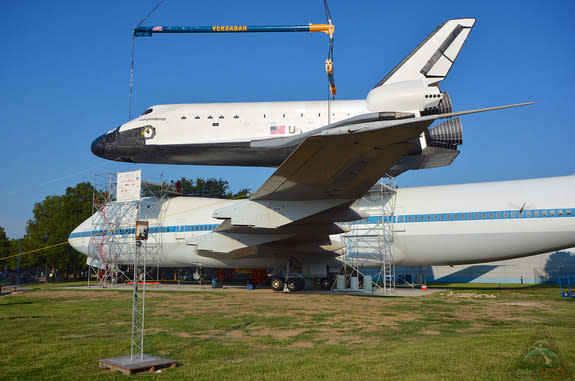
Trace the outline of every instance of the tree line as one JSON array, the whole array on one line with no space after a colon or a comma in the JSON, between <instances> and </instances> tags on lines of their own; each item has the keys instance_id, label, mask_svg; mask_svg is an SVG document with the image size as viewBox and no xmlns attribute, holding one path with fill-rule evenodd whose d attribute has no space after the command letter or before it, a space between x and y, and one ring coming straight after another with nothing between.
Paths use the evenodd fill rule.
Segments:
<instances>
[{"instance_id":1,"label":"tree line","mask_svg":"<svg viewBox=\"0 0 575 381\"><path fill-rule=\"evenodd\" d=\"M14 279L18 258L3 259L17 254L19 246L22 253L66 242L70 233L79 225L93 214L94 198L105 191L97 189L89 182L82 182L66 189L64 194L55 196L48 196L42 201L34 205L32 218L27 222L24 237L20 239L10 239L7 235L4 228L0 227L0 281L9 281ZM19 257L22 277L27 277L52 274L60 279L80 279L86 276L87 267L86 262L86 257L75 250L71 246L64 244ZM229 182L225 180L212 178L206 179L201 178L191 179L183 177L177 180L154 185L143 185L142 190L142 196L173 196L182 195L234 199L247 197L250 189L243 189L238 192L231 192Z\"/></svg>"}]
</instances>

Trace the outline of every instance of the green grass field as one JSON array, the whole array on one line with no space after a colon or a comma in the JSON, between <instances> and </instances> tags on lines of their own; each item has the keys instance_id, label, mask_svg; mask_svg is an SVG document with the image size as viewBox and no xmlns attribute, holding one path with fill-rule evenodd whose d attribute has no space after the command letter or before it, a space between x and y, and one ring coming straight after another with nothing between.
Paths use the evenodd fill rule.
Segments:
<instances>
[{"instance_id":1,"label":"green grass field","mask_svg":"<svg viewBox=\"0 0 575 381\"><path fill-rule=\"evenodd\" d=\"M257 380L376 380L387 379L440 380L518 380L514 371L538 327L546 327L571 374L575 373L575 300L561 299L558 288L507 290L461 290L440 292L421 297L399 298L360 297L347 295L283 294L263 290L235 292L147 292L145 353L178 361L178 367L158 373L135 374L134 379ZM128 291L98 290L74 290L40 286L26 293L0 297L0 379L32 380L37 379L125 379L129 377L98 368L98 359L129 355L131 295Z\"/></svg>"}]
</instances>

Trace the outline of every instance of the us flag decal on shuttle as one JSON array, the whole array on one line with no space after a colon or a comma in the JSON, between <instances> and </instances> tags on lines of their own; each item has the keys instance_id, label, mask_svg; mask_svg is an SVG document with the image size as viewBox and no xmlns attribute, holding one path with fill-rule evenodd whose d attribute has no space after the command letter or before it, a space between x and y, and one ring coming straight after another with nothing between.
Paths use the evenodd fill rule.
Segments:
<instances>
[{"instance_id":1,"label":"us flag decal on shuttle","mask_svg":"<svg viewBox=\"0 0 575 381\"><path fill-rule=\"evenodd\" d=\"M278 134L285 134L285 126L283 125L279 126L270 126L270 133L271 135Z\"/></svg>"}]
</instances>

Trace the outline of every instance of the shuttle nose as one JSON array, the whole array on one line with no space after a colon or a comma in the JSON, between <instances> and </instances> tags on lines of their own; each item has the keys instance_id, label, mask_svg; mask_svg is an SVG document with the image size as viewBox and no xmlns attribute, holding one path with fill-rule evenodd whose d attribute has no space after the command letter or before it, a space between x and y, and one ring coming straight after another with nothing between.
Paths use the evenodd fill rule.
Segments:
<instances>
[{"instance_id":1,"label":"shuttle nose","mask_svg":"<svg viewBox=\"0 0 575 381\"><path fill-rule=\"evenodd\" d=\"M94 140L92 143L91 148L92 153L97 156L104 158L106 158L105 154L106 152L106 145L105 141L106 135L102 135Z\"/></svg>"},{"instance_id":2,"label":"shuttle nose","mask_svg":"<svg viewBox=\"0 0 575 381\"><path fill-rule=\"evenodd\" d=\"M93 141L91 146L91 150L94 155L110 160L121 160L120 158L118 142L119 128L117 128L109 132L100 136Z\"/></svg>"},{"instance_id":3,"label":"shuttle nose","mask_svg":"<svg viewBox=\"0 0 575 381\"><path fill-rule=\"evenodd\" d=\"M97 156L110 160L128 162L134 162L134 158L145 145L145 138L142 132L149 130L150 126L146 126L142 127L139 127L120 132L120 127L100 136L93 141L91 147L91 151Z\"/></svg>"}]
</instances>

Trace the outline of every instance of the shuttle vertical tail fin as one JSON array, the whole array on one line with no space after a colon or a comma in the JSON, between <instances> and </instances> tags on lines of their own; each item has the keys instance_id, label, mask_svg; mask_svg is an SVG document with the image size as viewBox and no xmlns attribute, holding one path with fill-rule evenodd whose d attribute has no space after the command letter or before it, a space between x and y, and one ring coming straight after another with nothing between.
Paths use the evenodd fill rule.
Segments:
<instances>
[{"instance_id":1,"label":"shuttle vertical tail fin","mask_svg":"<svg viewBox=\"0 0 575 381\"><path fill-rule=\"evenodd\" d=\"M446 21L437 28L421 43L397 66L384 78L374 87L397 82L416 80L423 80L428 86L436 83L444 79L447 75L452 65L457 57L475 22L475 18L465 18L461 19L454 19Z\"/></svg>"}]
</instances>

